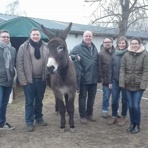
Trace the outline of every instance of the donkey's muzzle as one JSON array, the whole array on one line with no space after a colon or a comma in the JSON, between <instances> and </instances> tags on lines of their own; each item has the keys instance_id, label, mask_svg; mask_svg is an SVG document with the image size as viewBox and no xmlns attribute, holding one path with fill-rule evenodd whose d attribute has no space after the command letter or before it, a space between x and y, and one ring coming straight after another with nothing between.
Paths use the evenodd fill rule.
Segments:
<instances>
[{"instance_id":1,"label":"donkey's muzzle","mask_svg":"<svg viewBox=\"0 0 148 148\"><path fill-rule=\"evenodd\" d=\"M55 67L53 66L49 66L51 67L47 67L48 73L50 74L54 74L54 71Z\"/></svg>"}]
</instances>

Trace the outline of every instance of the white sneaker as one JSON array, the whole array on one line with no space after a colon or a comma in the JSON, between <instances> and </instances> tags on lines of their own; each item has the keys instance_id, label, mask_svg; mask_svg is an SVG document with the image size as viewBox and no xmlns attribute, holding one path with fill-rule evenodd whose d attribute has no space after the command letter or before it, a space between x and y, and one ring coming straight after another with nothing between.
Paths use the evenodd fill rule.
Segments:
<instances>
[{"instance_id":1,"label":"white sneaker","mask_svg":"<svg viewBox=\"0 0 148 148\"><path fill-rule=\"evenodd\" d=\"M5 125L1 126L0 125L0 130L14 130L15 128L16 127L9 125L11 124L5 123Z\"/></svg>"}]
</instances>

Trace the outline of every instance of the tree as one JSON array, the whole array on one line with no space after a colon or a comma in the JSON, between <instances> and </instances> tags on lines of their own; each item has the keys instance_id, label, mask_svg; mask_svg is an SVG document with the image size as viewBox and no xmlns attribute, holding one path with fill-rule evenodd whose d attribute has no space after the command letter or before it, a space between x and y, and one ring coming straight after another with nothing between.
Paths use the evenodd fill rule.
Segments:
<instances>
[{"instance_id":1,"label":"tree","mask_svg":"<svg viewBox=\"0 0 148 148\"><path fill-rule=\"evenodd\" d=\"M147 27L148 25L147 23L142 23L148 21L148 16L147 12L148 8L147 2L148 0L84 0L84 2L88 3L92 3L91 4L92 7L95 3L96 7L95 9L92 13L92 24L102 25L111 26L118 29L117 35L119 36L126 35L128 28L136 29L140 27L141 28L144 30L145 26L144 28L145 24Z\"/></svg>"},{"instance_id":2,"label":"tree","mask_svg":"<svg viewBox=\"0 0 148 148\"><path fill-rule=\"evenodd\" d=\"M26 16L26 12L25 11L21 11L19 7L19 0L16 0L10 3L6 6L6 14L15 15L22 16L22 15Z\"/></svg>"}]
</instances>

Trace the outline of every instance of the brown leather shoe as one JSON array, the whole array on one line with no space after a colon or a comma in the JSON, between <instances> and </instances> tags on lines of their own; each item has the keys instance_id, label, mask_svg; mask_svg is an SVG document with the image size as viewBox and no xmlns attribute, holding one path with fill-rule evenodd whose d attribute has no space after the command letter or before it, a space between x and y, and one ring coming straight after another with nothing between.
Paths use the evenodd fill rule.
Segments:
<instances>
[{"instance_id":1,"label":"brown leather shoe","mask_svg":"<svg viewBox=\"0 0 148 148\"><path fill-rule=\"evenodd\" d=\"M122 126L125 125L126 120L125 117L120 117L122 118L118 119L117 124L118 126Z\"/></svg>"},{"instance_id":2,"label":"brown leather shoe","mask_svg":"<svg viewBox=\"0 0 148 148\"><path fill-rule=\"evenodd\" d=\"M116 117L111 117L108 121L107 123L108 125L112 125L116 123L117 122L117 118Z\"/></svg>"}]
</instances>

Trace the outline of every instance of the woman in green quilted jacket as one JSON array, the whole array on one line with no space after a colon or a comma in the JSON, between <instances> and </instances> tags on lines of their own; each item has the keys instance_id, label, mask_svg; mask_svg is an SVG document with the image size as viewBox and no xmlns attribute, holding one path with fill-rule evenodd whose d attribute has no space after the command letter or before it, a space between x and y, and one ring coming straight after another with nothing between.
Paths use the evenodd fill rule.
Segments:
<instances>
[{"instance_id":1,"label":"woman in green quilted jacket","mask_svg":"<svg viewBox=\"0 0 148 148\"><path fill-rule=\"evenodd\" d=\"M127 97L129 110L130 118L130 126L127 131L133 134L140 132L141 113L140 104L142 96L144 91L147 87L148 81L148 54L144 47L141 43L141 39L135 37L130 40L130 45L128 48L128 52L124 54L121 64L120 75L119 83L120 87L125 88Z\"/></svg>"}]
</instances>

